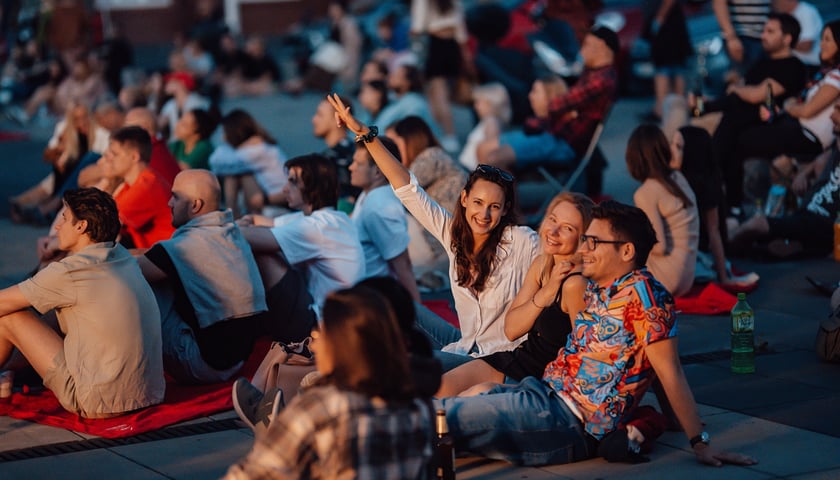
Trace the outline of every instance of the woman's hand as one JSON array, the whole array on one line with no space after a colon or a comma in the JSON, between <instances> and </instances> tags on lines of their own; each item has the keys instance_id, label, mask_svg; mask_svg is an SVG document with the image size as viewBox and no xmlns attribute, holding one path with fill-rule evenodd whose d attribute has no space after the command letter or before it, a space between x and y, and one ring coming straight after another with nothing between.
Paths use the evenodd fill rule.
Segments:
<instances>
[{"instance_id":1,"label":"woman's hand","mask_svg":"<svg viewBox=\"0 0 840 480\"><path fill-rule=\"evenodd\" d=\"M335 117L338 127L345 127L356 135L361 135L367 133L367 127L363 126L358 120L354 118L350 112L350 107L345 105L337 94L327 95L328 102L332 105L335 110Z\"/></svg>"}]
</instances>

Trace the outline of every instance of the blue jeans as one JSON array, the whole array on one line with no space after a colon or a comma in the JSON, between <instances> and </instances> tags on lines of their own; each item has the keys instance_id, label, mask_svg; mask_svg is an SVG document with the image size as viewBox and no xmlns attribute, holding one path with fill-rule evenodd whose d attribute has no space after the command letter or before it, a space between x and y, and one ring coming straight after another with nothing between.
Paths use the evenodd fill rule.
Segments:
<instances>
[{"instance_id":1,"label":"blue jeans","mask_svg":"<svg viewBox=\"0 0 840 480\"><path fill-rule=\"evenodd\" d=\"M576 157L576 153L564 139L558 138L547 132L527 136L522 130L515 130L501 134L499 141L501 145L509 145L514 152L517 166L520 168L541 163L564 166L572 164Z\"/></svg>"},{"instance_id":2,"label":"blue jeans","mask_svg":"<svg viewBox=\"0 0 840 480\"><path fill-rule=\"evenodd\" d=\"M521 465L566 464L594 457L596 452L595 441L585 432L582 424L550 387L535 377L527 377L519 383L498 385L486 393L472 397L453 397L435 401L436 408L445 408L448 426L455 442L455 451L468 452Z\"/></svg>"},{"instance_id":3,"label":"blue jeans","mask_svg":"<svg viewBox=\"0 0 840 480\"><path fill-rule=\"evenodd\" d=\"M447 322L426 307L419 303L415 302L416 320L416 326L429 340L434 351L434 356L442 363L444 373L456 367L473 359L471 356L457 353L441 352L442 348L461 339L461 331Z\"/></svg>"}]
</instances>

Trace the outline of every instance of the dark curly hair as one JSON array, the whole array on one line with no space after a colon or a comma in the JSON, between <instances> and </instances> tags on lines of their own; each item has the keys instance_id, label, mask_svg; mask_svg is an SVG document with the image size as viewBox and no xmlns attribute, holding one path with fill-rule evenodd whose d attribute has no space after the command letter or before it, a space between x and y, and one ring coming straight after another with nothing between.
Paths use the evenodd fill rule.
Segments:
<instances>
[{"instance_id":1,"label":"dark curly hair","mask_svg":"<svg viewBox=\"0 0 840 480\"><path fill-rule=\"evenodd\" d=\"M82 220L87 222L87 227L83 233L87 233L91 240L96 243L103 242L114 242L120 231L121 225L116 204L112 196L96 188L80 188L67 190L63 195L63 202L72 213L77 222Z\"/></svg>"}]
</instances>

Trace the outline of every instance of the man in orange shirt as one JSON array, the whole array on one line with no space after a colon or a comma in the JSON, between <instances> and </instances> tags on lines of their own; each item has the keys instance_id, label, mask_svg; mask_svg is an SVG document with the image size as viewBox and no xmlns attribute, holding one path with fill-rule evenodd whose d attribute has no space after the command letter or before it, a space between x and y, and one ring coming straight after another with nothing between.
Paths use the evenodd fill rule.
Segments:
<instances>
[{"instance_id":1,"label":"man in orange shirt","mask_svg":"<svg viewBox=\"0 0 840 480\"><path fill-rule=\"evenodd\" d=\"M98 163L104 176L109 179L120 178L124 181L114 193L122 225L120 243L130 248L145 249L159 241L169 239L175 228L171 224L171 212L167 204L170 196L170 184L157 172L148 167L152 149L152 141L147 131L139 127L133 126L123 128L112 134L108 148Z\"/></svg>"}]
</instances>

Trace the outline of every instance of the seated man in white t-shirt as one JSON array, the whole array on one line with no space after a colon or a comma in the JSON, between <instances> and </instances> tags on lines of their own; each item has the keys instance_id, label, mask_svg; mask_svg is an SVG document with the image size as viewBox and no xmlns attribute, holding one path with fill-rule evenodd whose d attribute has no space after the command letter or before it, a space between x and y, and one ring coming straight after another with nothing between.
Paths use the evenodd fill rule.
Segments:
<instances>
[{"instance_id":1,"label":"seated man in white t-shirt","mask_svg":"<svg viewBox=\"0 0 840 480\"><path fill-rule=\"evenodd\" d=\"M395 195L387 180L377 166L364 145L358 144L349 167L351 184L362 190L356 201L351 217L357 231L364 252L366 265L364 277L391 276L397 279L407 290L415 301L420 301L420 296L414 276L408 252L409 237L405 209ZM383 144L395 158L400 159L399 147L390 138L380 137Z\"/></svg>"},{"instance_id":2,"label":"seated man in white t-shirt","mask_svg":"<svg viewBox=\"0 0 840 480\"><path fill-rule=\"evenodd\" d=\"M63 198L64 207L55 226L59 248L69 254L61 260L50 264L31 278L0 291L0 367L13 368L9 361L15 348L22 354L65 409L85 418L107 418L159 403L163 400L165 387L162 356L160 315L153 293L134 259L125 248L115 242L121 226L115 202L110 195L95 188L67 190ZM42 313L43 317L34 312L30 307Z\"/></svg>"},{"instance_id":3,"label":"seated man in white t-shirt","mask_svg":"<svg viewBox=\"0 0 840 480\"><path fill-rule=\"evenodd\" d=\"M239 221L243 233L254 253L266 291L269 310L276 323L273 327L284 335L272 334L276 339L284 341L299 340L309 334L315 321L316 313L329 292L352 286L365 276L365 256L353 223L346 214L337 210L338 186L335 164L322 155L310 154L287 160L288 181L284 189L289 207L300 211L272 219L257 215L244 217Z\"/></svg>"}]
</instances>

